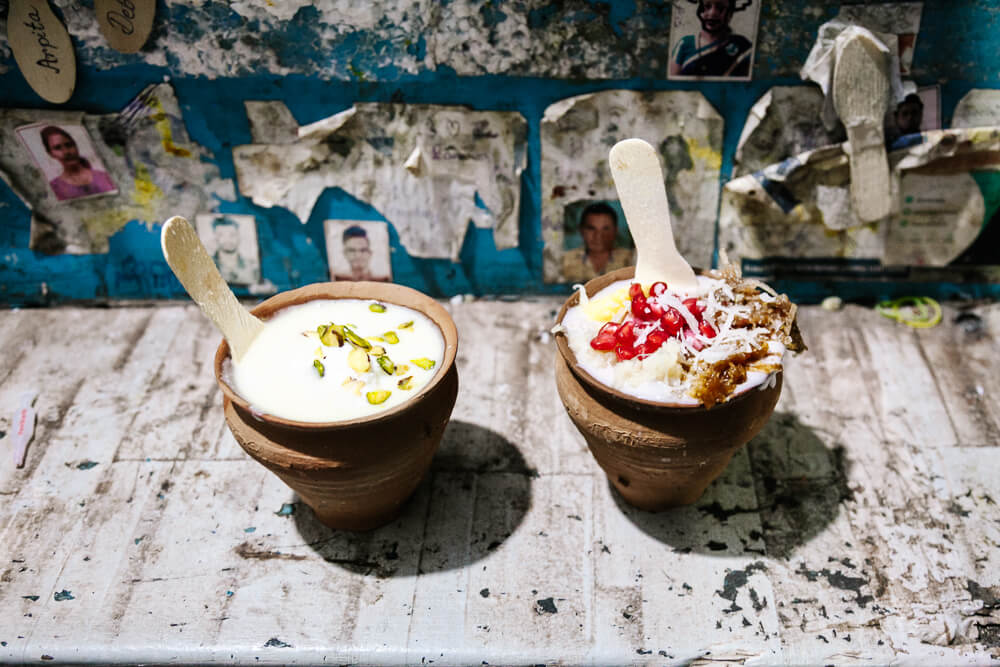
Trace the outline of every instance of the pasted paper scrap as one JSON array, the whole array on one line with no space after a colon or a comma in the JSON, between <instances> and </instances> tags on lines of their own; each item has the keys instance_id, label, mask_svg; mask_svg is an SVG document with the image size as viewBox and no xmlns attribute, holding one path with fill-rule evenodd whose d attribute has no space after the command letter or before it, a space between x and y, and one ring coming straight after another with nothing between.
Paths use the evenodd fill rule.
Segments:
<instances>
[{"instance_id":1,"label":"pasted paper scrap","mask_svg":"<svg viewBox=\"0 0 1000 667\"><path fill-rule=\"evenodd\" d=\"M984 89L972 89L958 101L952 117L951 128L966 128L983 127L1000 125L1000 90Z\"/></svg>"},{"instance_id":2,"label":"pasted paper scrap","mask_svg":"<svg viewBox=\"0 0 1000 667\"><path fill-rule=\"evenodd\" d=\"M842 142L847 138L842 125L837 124L833 130L828 130L820 120L824 101L824 94L815 86L780 86L769 89L752 107L740 137L734 159L734 175L738 176L759 170L788 158L820 147Z\"/></svg>"},{"instance_id":3,"label":"pasted paper scrap","mask_svg":"<svg viewBox=\"0 0 1000 667\"><path fill-rule=\"evenodd\" d=\"M214 208L216 198L235 200L232 181L220 178L217 167L205 160L211 153L189 140L180 108L171 85L164 83L148 87L118 114L92 115L79 112L24 109L0 109L0 176L32 211L30 248L48 254L88 254L108 252L108 238L133 219L152 226L175 214L189 217ZM39 138L71 135L77 138L69 143L81 150L81 138L89 138L90 159L101 164L115 188L97 196L67 196L57 182L66 166L51 151L57 141ZM42 126L40 132L18 134L18 129L29 125ZM25 142L24 137L34 138L35 143ZM56 128L46 135L47 127Z\"/></svg>"},{"instance_id":4,"label":"pasted paper scrap","mask_svg":"<svg viewBox=\"0 0 1000 667\"><path fill-rule=\"evenodd\" d=\"M559 100L546 109L541 123L543 270L546 283L568 281L563 261L565 255L582 250L567 248L567 228L577 232L579 211L583 203L617 203L617 196L608 163L608 151L618 141L633 137L642 138L658 149L660 155L678 250L693 266L711 266L722 155L723 118L700 93L692 91L643 92L627 90L611 90Z\"/></svg>"},{"instance_id":5,"label":"pasted paper scrap","mask_svg":"<svg viewBox=\"0 0 1000 667\"><path fill-rule=\"evenodd\" d=\"M908 73L922 11L922 3L892 3L884 5L842 6L839 15L819 27L816 40L800 72L802 79L813 81L818 84L826 97L822 118L827 129L835 129L838 119L832 104L831 95L837 37L846 30L868 31L884 46L890 59L890 95L892 104L901 101L907 92L903 86L901 75Z\"/></svg>"},{"instance_id":6,"label":"pasted paper scrap","mask_svg":"<svg viewBox=\"0 0 1000 667\"><path fill-rule=\"evenodd\" d=\"M364 103L299 129L296 141L289 143L260 143L234 147L233 154L240 192L262 206L283 206L305 223L324 188L339 188L376 208L395 228L404 247L414 257L457 259L470 220L479 228L492 228L497 248L517 247L520 203L520 177L526 163L526 122L519 113L478 111L452 106Z\"/></svg>"},{"instance_id":7,"label":"pasted paper scrap","mask_svg":"<svg viewBox=\"0 0 1000 667\"><path fill-rule=\"evenodd\" d=\"M968 172L992 168L1000 163L1000 127L965 130L942 130L922 133L921 142L890 153L892 216L875 224L861 225L850 208L848 191L849 177L847 157L841 144L813 150L729 182L724 188L720 213L719 246L732 260L776 258L840 258L877 260L886 266L943 266L958 257L975 239L982 227L986 211L983 193Z\"/></svg>"}]
</instances>

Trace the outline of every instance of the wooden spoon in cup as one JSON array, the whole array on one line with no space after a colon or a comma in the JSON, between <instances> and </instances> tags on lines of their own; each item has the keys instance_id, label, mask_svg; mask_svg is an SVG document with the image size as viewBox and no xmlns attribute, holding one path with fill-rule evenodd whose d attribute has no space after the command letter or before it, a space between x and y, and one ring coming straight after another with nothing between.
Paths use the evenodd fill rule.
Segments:
<instances>
[{"instance_id":1,"label":"wooden spoon in cup","mask_svg":"<svg viewBox=\"0 0 1000 667\"><path fill-rule=\"evenodd\" d=\"M240 361L264 325L261 320L252 314L239 303L189 222L184 217L174 216L164 224L161 235L161 246L166 261L189 295L228 341L234 360Z\"/></svg>"},{"instance_id":2,"label":"wooden spoon in cup","mask_svg":"<svg viewBox=\"0 0 1000 667\"><path fill-rule=\"evenodd\" d=\"M644 285L663 280L672 291L689 293L697 290L698 284L694 271L677 250L672 231L669 206L661 168L657 154L650 144L640 139L632 138L616 143L609 152L609 163L622 208L637 251L637 257L634 281Z\"/></svg>"}]
</instances>

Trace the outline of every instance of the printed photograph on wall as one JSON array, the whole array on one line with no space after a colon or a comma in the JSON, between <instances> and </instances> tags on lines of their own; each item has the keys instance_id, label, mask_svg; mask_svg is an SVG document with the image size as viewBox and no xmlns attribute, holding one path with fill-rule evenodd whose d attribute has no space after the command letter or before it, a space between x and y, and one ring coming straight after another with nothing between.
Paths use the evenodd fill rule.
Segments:
<instances>
[{"instance_id":1,"label":"printed photograph on wall","mask_svg":"<svg viewBox=\"0 0 1000 667\"><path fill-rule=\"evenodd\" d=\"M326 220L324 223L328 262L330 275L333 280L362 280L388 282L392 279L388 230L387 223L378 221L334 220Z\"/></svg>"},{"instance_id":2,"label":"printed photograph on wall","mask_svg":"<svg viewBox=\"0 0 1000 667\"><path fill-rule=\"evenodd\" d=\"M199 236L226 282L235 285L254 285L261 281L259 252L255 216L247 215L219 214L201 214L196 217L196 228Z\"/></svg>"},{"instance_id":3,"label":"printed photograph on wall","mask_svg":"<svg viewBox=\"0 0 1000 667\"><path fill-rule=\"evenodd\" d=\"M914 93L907 94L888 115L886 131L887 141L891 150L905 147L921 140L911 135L941 128L940 115L940 90L938 86L921 87Z\"/></svg>"},{"instance_id":4,"label":"printed photograph on wall","mask_svg":"<svg viewBox=\"0 0 1000 667\"><path fill-rule=\"evenodd\" d=\"M634 246L619 202L615 200L578 200L564 206L565 250L561 259L561 268L563 279L569 282L582 283L602 274L634 264Z\"/></svg>"},{"instance_id":5,"label":"printed photograph on wall","mask_svg":"<svg viewBox=\"0 0 1000 667\"><path fill-rule=\"evenodd\" d=\"M672 7L668 75L670 79L732 80L750 81L755 47L760 5L763 0L674 0Z\"/></svg>"},{"instance_id":6,"label":"printed photograph on wall","mask_svg":"<svg viewBox=\"0 0 1000 667\"><path fill-rule=\"evenodd\" d=\"M53 123L43 121L16 128L18 136L36 165L43 173L53 194L61 202L117 194L118 190L104 165L98 156L86 128L79 124Z\"/></svg>"}]
</instances>

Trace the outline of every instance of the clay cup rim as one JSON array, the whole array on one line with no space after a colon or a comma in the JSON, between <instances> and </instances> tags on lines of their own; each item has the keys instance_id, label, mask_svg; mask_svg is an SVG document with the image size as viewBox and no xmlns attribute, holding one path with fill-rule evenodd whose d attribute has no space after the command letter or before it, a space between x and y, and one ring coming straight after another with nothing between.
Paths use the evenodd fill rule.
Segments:
<instances>
[{"instance_id":1,"label":"clay cup rim","mask_svg":"<svg viewBox=\"0 0 1000 667\"><path fill-rule=\"evenodd\" d=\"M753 389L760 388L761 384L745 388L734 394L725 401L709 408L702 404L694 404L671 402L659 402L633 396L613 388L595 378L580 366L568 342L568 336L560 330L554 337L558 351L573 374L590 389L607 396L628 407L637 408L645 411L670 412L689 414L698 411L718 410L740 402L748 397ZM587 295L591 297L614 282L634 278L635 266L630 266L615 270L592 279L583 285ZM561 324L568 310L579 303L579 291L575 289L573 294L565 301L556 318L556 324ZM775 374L781 374L784 369L779 369ZM696 273L701 273L700 269L695 269Z\"/></svg>"},{"instance_id":2,"label":"clay cup rim","mask_svg":"<svg viewBox=\"0 0 1000 667\"><path fill-rule=\"evenodd\" d=\"M226 399L242 410L267 423L300 430L318 430L350 428L386 421L414 408L438 386L455 363L458 343L457 327L446 309L434 299L414 289L399 284L364 281L340 281L334 282L315 283L276 294L251 309L253 314L265 320L281 309L320 299L351 299L372 300L411 308L427 316L439 329L444 339L444 352L442 362L432 379L410 398L395 407L370 415L353 419L328 422L309 422L290 419L257 411L223 379L223 364L231 357L228 342L223 338L217 349L214 361L215 378Z\"/></svg>"}]
</instances>

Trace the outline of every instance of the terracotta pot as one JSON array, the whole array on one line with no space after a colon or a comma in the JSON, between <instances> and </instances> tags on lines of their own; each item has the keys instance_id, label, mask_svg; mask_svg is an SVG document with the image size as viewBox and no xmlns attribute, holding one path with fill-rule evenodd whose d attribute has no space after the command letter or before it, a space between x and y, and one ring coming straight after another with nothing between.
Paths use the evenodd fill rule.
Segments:
<instances>
[{"instance_id":1,"label":"terracotta pot","mask_svg":"<svg viewBox=\"0 0 1000 667\"><path fill-rule=\"evenodd\" d=\"M590 450L616 489L628 503L643 510L656 511L695 502L713 480L721 474L735 452L761 430L771 415L780 394L783 374L778 370L776 381L752 388L710 408L637 399L604 385L580 368L564 334L555 336L558 351L554 360L558 393L572 421L584 437ZM589 297L612 283L634 277L634 267L627 267L593 279L584 286ZM577 304L579 297L575 293L562 307L556 321L561 322L568 309Z\"/></svg>"},{"instance_id":2,"label":"terracotta pot","mask_svg":"<svg viewBox=\"0 0 1000 667\"><path fill-rule=\"evenodd\" d=\"M438 325L445 340L444 359L433 379L406 402L380 413L357 419L324 423L301 422L258 413L222 379L223 362L230 356L228 343L223 339L215 355L215 376L224 395L223 403L226 421L238 443L248 454L277 475L313 509L319 521L332 528L351 530L371 530L396 517L427 471L447 425L457 395L458 379L455 363L458 331L446 310L433 299L413 289L394 284L349 281L314 284L272 296L251 311L265 321L278 310L317 299L370 299L405 306L423 313Z\"/></svg>"}]
</instances>

